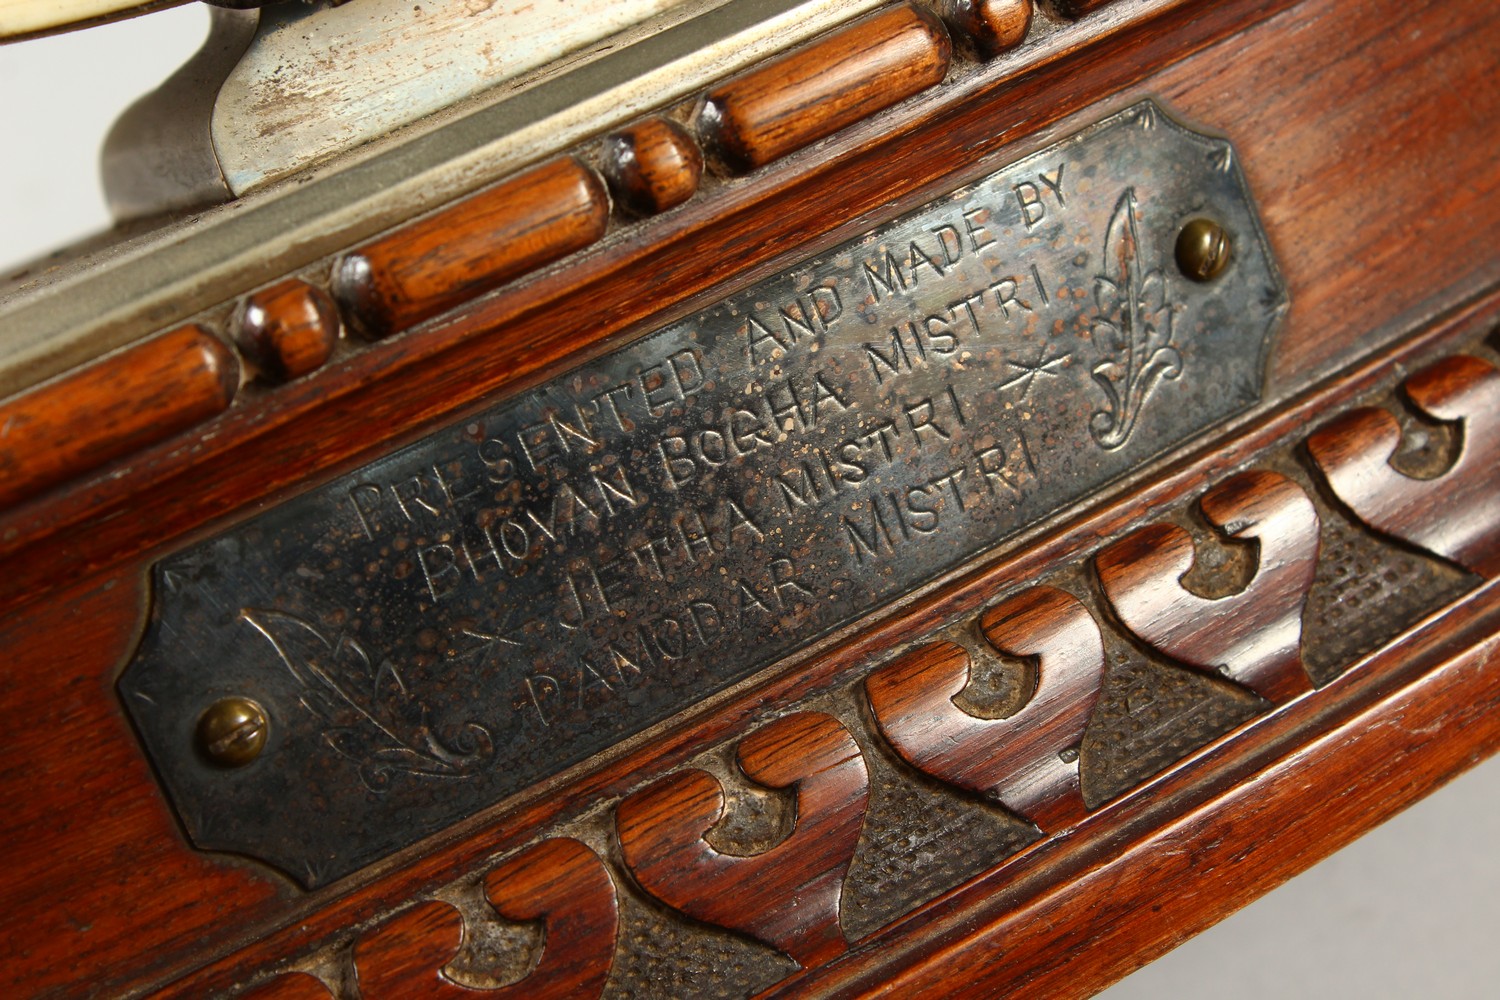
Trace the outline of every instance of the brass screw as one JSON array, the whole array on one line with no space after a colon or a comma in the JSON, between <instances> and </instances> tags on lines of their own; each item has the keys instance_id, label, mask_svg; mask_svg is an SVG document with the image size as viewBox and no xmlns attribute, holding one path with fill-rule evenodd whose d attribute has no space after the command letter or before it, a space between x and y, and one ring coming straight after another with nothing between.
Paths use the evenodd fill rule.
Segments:
<instances>
[{"instance_id":1,"label":"brass screw","mask_svg":"<svg viewBox=\"0 0 1500 1000\"><path fill-rule=\"evenodd\" d=\"M196 738L199 751L210 762L222 768L237 768L248 764L258 757L266 743L269 726L265 711L255 702L247 698L236 696L222 699L210 706L199 719L196 729Z\"/></svg>"},{"instance_id":2,"label":"brass screw","mask_svg":"<svg viewBox=\"0 0 1500 1000\"><path fill-rule=\"evenodd\" d=\"M1199 218L1187 223L1182 229L1176 242L1175 255L1178 267L1185 276L1197 282L1209 282L1223 272L1231 257L1231 245L1227 234L1221 225L1209 219Z\"/></svg>"}]
</instances>

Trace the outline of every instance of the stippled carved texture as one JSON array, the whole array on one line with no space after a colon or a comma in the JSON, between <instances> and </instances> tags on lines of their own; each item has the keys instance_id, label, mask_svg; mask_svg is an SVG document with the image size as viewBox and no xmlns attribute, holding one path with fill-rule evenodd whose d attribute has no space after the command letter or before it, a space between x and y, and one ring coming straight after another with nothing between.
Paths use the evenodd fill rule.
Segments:
<instances>
[{"instance_id":1,"label":"stippled carved texture","mask_svg":"<svg viewBox=\"0 0 1500 1000\"><path fill-rule=\"evenodd\" d=\"M1380 646L1425 615L1457 598L1478 583L1476 577L1431 557L1380 538L1342 519L1325 517L1319 569L1304 614L1304 662L1315 683L1322 685L1337 676L1346 665Z\"/></svg>"},{"instance_id":2,"label":"stippled carved texture","mask_svg":"<svg viewBox=\"0 0 1500 1000\"><path fill-rule=\"evenodd\" d=\"M1153 776L1196 749L1258 716L1265 708L1259 698L1219 678L1164 664L1146 654L1128 639L1105 628L1107 668L1098 704L1086 732L1080 753L1083 795L1090 808L1096 808Z\"/></svg>"},{"instance_id":3,"label":"stippled carved texture","mask_svg":"<svg viewBox=\"0 0 1500 1000\"><path fill-rule=\"evenodd\" d=\"M1458 446L1449 467L1422 479L1408 474L1393 465L1403 439L1398 421L1386 408L1370 407L1353 410L1313 434L1306 443L1317 469L1333 493L1362 521L1378 531L1487 577L1500 574L1500 489L1496 489L1494 475L1500 459L1500 371L1488 362L1469 355L1456 355L1422 369L1405 380L1402 388L1408 403L1427 418L1454 426Z\"/></svg>"},{"instance_id":4,"label":"stippled carved texture","mask_svg":"<svg viewBox=\"0 0 1500 1000\"><path fill-rule=\"evenodd\" d=\"M628 1000L643 997L700 997L704 1000L738 1000L770 987L797 968L796 963L770 946L764 945L736 933L689 921L662 905L628 896L621 909L621 948L603 997L607 1000Z\"/></svg>"},{"instance_id":5,"label":"stippled carved texture","mask_svg":"<svg viewBox=\"0 0 1500 1000\"><path fill-rule=\"evenodd\" d=\"M982 872L1038 838L1035 828L999 807L956 794L952 788L917 771L899 759L877 735L854 687L835 700L847 708L839 715L862 746L870 778L870 798L863 829L844 887L840 919L846 936L853 942Z\"/></svg>"},{"instance_id":6,"label":"stippled carved texture","mask_svg":"<svg viewBox=\"0 0 1500 1000\"><path fill-rule=\"evenodd\" d=\"M570 995L742 997L770 988L806 965L829 961L928 901L1010 860L1074 821L1070 812L1026 816L1005 807L1021 771L1005 768L1009 742L973 746L980 781L944 780L894 744L873 685L923 650L946 651L968 674L965 685L943 679L938 715L958 734L1038 710L1047 649L1103 650L1086 690L1067 696L1089 703L1082 739L1057 729L1061 762L1074 744L1085 820L1107 811L1111 802L1215 739L1275 710L1274 702L1208 666L1226 658L1211 650L1194 666L1161 652L1161 634L1138 635L1114 612L1096 557L1115 548L1113 565L1124 574L1146 572L1123 561L1141 555L1165 601L1225 602L1249 617L1286 624L1286 607L1301 607L1299 641L1278 642L1273 659L1295 667L1317 686L1473 587L1479 578L1360 524L1320 483L1311 453L1289 439L1240 470L1146 519L1146 525L1170 525L1179 551L1185 538L1195 561L1190 572L1179 557L1165 574L1153 549L1118 550L1118 537L1065 561L1056 571L997 593L977 611L923 635L741 736L707 749L675 771L650 777L622 803L604 802L476 877L503 919L550 919L504 908L495 888L548 845L570 844L576 857L603 858L594 872L595 900L562 925L585 931L569 949L592 937L592 954L610 953L606 971L570 986ZM419 963L403 972L398 954L374 962L466 994L440 962L454 955L464 917L444 903L420 903L396 913L394 920L437 920ZM340 941L298 963L300 969L354 967L329 982L370 985L370 936L353 948ZM1246 503L1262 520L1294 506L1298 525L1315 524L1316 544L1300 533L1289 557L1285 539L1249 537ZM1268 559L1283 566L1284 584L1259 597L1254 586ZM1245 635L1190 629L1182 633L1211 646L1225 633L1242 645ZM308 978L298 972L260 987L306 989ZM521 971L535 977L547 962L545 942L539 959L524 959ZM556 862L544 859L531 876L543 879ZM1396 397L1387 390L1364 401L1390 404ZM1314 565L1299 564L1309 549L1318 553ZM1481 536L1495 526L1469 526ZM900 682L918 684L920 670Z\"/></svg>"},{"instance_id":7,"label":"stippled carved texture","mask_svg":"<svg viewBox=\"0 0 1500 1000\"><path fill-rule=\"evenodd\" d=\"M741 742L737 760L742 771L755 783L774 789L794 788L797 813L790 833L779 842L753 854L733 854L717 849L707 836L723 817L725 800L722 784L710 773L692 768L671 774L627 798L617 809L618 835L625 861L633 877L648 893L672 907L705 922L742 931L785 952L804 967L829 960L846 949L838 919L843 885L863 821L868 795L868 773L858 745L838 721L822 712L799 712L781 718L751 733Z\"/></svg>"}]
</instances>

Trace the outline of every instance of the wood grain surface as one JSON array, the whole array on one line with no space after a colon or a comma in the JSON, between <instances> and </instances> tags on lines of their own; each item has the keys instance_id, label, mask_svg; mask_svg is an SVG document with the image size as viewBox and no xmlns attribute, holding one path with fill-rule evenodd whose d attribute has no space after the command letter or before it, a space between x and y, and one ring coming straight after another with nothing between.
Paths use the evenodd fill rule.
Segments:
<instances>
[{"instance_id":1,"label":"wood grain surface","mask_svg":"<svg viewBox=\"0 0 1500 1000\"><path fill-rule=\"evenodd\" d=\"M815 965L843 952L846 946L838 919L842 887L864 819L869 780L859 746L836 719L820 713L804 712L783 717L751 734L739 745L738 766L750 780L773 789L795 789L794 825L785 839L753 857L721 853L704 838L723 816L725 799L719 780L699 769L678 772L625 799L616 810L620 845L629 872L650 895L702 921L743 931L778 948L804 966Z\"/></svg>"},{"instance_id":2,"label":"wood grain surface","mask_svg":"<svg viewBox=\"0 0 1500 1000\"><path fill-rule=\"evenodd\" d=\"M484 879L486 897L502 919L518 922L540 922L542 926L542 954L524 979L508 988L510 997L558 998L596 995L601 991L614 960L618 927L618 907L614 882L600 857L585 845L567 838L552 838L523 851L489 872Z\"/></svg>"},{"instance_id":3,"label":"wood grain surface","mask_svg":"<svg viewBox=\"0 0 1500 1000\"><path fill-rule=\"evenodd\" d=\"M491 871L484 880L486 898L502 919L521 923L537 921L541 924L541 954L514 983L462 985L445 973L465 942L464 923L458 910L446 902L430 901L404 910L356 941L353 956L361 996L369 1000L399 1000L406 997L472 998L476 991L495 1000L561 1000L565 998L598 996L610 971L616 944L617 910L613 880L596 854L576 841L556 837L529 848Z\"/></svg>"},{"instance_id":4,"label":"wood grain surface","mask_svg":"<svg viewBox=\"0 0 1500 1000\"><path fill-rule=\"evenodd\" d=\"M441 969L457 956L463 939L464 924L459 912L446 902L425 901L396 914L361 937L354 945L353 960L357 970L360 995L370 999L424 996L440 1000L454 1000L472 996L473 991L456 984L441 974Z\"/></svg>"},{"instance_id":5,"label":"wood grain surface","mask_svg":"<svg viewBox=\"0 0 1500 1000\"><path fill-rule=\"evenodd\" d=\"M228 407L239 385L239 367L231 350L201 327L189 326L141 343L0 404L0 507L9 504L195 426Z\"/></svg>"},{"instance_id":6,"label":"wood grain surface","mask_svg":"<svg viewBox=\"0 0 1500 1000\"><path fill-rule=\"evenodd\" d=\"M332 286L355 329L366 337L381 338L400 331L524 273L597 241L606 231L610 206L604 185L590 169L571 157L564 157L528 171L390 233L342 258L336 265Z\"/></svg>"},{"instance_id":7,"label":"wood grain surface","mask_svg":"<svg viewBox=\"0 0 1500 1000\"><path fill-rule=\"evenodd\" d=\"M697 192L704 165L702 153L692 136L681 126L666 118L650 117L611 134L604 142L603 169L614 198L630 210L641 215L657 214L682 204Z\"/></svg>"},{"instance_id":8,"label":"wood grain surface","mask_svg":"<svg viewBox=\"0 0 1500 1000\"><path fill-rule=\"evenodd\" d=\"M292 971L278 976L240 995L245 1000L327 1000L334 995L320 979L307 973Z\"/></svg>"},{"instance_id":9,"label":"wood grain surface","mask_svg":"<svg viewBox=\"0 0 1500 1000\"><path fill-rule=\"evenodd\" d=\"M1001 654L1033 660L1036 675L1024 705L1012 714L992 719L977 718L953 702L970 683L970 652L950 641L916 647L870 676L864 684L877 725L901 757L919 770L957 786L988 794L1048 832L1064 828L1086 814L1078 777L1078 747L1099 695L1106 658L1098 627L1085 607L1068 593L1051 587L1034 587L1003 601L985 613L980 624L985 636Z\"/></svg>"},{"instance_id":10,"label":"wood grain surface","mask_svg":"<svg viewBox=\"0 0 1500 1000\"><path fill-rule=\"evenodd\" d=\"M317 369L327 362L339 338L340 318L334 302L325 290L300 279L287 279L249 296L241 305L234 320L235 340L241 351L269 380L282 381L299 377Z\"/></svg>"},{"instance_id":11,"label":"wood grain surface","mask_svg":"<svg viewBox=\"0 0 1500 1000\"><path fill-rule=\"evenodd\" d=\"M707 143L732 170L743 172L761 166L942 81L951 59L951 44L942 23L926 10L911 4L900 4L862 19L822 39L740 75L710 90L698 121Z\"/></svg>"},{"instance_id":12,"label":"wood grain surface","mask_svg":"<svg viewBox=\"0 0 1500 1000\"><path fill-rule=\"evenodd\" d=\"M1030 27L1034 11L1032 0L943 0L938 8L945 23L956 36L974 46L977 55L983 59L990 59L1021 44Z\"/></svg>"},{"instance_id":13,"label":"wood grain surface","mask_svg":"<svg viewBox=\"0 0 1500 1000\"><path fill-rule=\"evenodd\" d=\"M1320 542L1318 513L1302 488L1278 473L1255 470L1235 477L1209 490L1199 503L1205 518L1228 538L1255 542L1255 566L1239 592L1210 599L1188 590L1182 583L1194 566L1194 542L1183 528L1169 524L1151 525L1105 548L1095 558L1100 583L1113 611L1126 626L1161 652L1201 670L1221 673L1276 703L1304 693L1311 687L1301 660L1302 618L1317 566Z\"/></svg>"},{"instance_id":14,"label":"wood grain surface","mask_svg":"<svg viewBox=\"0 0 1500 1000\"><path fill-rule=\"evenodd\" d=\"M1500 371L1482 359L1461 355L1444 360L1411 376L1403 386L1409 403L1431 420L1451 424L1458 442L1454 457L1429 477L1405 474L1391 465L1403 441L1400 425L1387 409L1366 408L1347 414L1310 437L1307 446L1332 491L1369 526L1492 578L1500 569L1500 491L1496 488L1495 471L1500 465Z\"/></svg>"}]
</instances>

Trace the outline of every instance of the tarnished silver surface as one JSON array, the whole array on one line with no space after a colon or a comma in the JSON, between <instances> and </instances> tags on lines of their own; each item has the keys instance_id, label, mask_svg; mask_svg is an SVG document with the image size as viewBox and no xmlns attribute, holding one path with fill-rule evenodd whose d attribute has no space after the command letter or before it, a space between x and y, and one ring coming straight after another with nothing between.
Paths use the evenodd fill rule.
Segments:
<instances>
[{"instance_id":1,"label":"tarnished silver surface","mask_svg":"<svg viewBox=\"0 0 1500 1000\"><path fill-rule=\"evenodd\" d=\"M120 681L121 694L195 843L263 858L311 887L354 870L631 735L951 569L1259 400L1268 337L1287 301L1229 144L1181 129L1148 102L594 362L271 511L157 566L153 617L139 653ZM253 700L270 720L263 752L248 765L227 771L194 755L194 731L203 712L226 696ZM1182 225L1202 216L1222 223L1235 252L1225 272L1204 284L1177 273L1172 251Z\"/></svg>"}]
</instances>

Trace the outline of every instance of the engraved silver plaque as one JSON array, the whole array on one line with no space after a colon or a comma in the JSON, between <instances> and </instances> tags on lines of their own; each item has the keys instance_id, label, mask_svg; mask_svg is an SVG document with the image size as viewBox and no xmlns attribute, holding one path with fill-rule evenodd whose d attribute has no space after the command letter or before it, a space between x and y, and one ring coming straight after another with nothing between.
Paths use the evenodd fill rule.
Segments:
<instances>
[{"instance_id":1,"label":"engraved silver plaque","mask_svg":"<svg viewBox=\"0 0 1500 1000\"><path fill-rule=\"evenodd\" d=\"M930 580L1258 401L1268 341L1287 299L1229 144L1182 129L1149 101L585 366L272 510L158 565L152 622L119 690L194 843L264 859L311 887L353 871L629 736ZM208 706L229 695L253 699L271 720L263 753L244 768L219 769L194 752L194 728ZM1214 219L1228 233L1233 259L1214 281L1188 281L1173 262L1177 233L1194 218Z\"/></svg>"}]
</instances>

